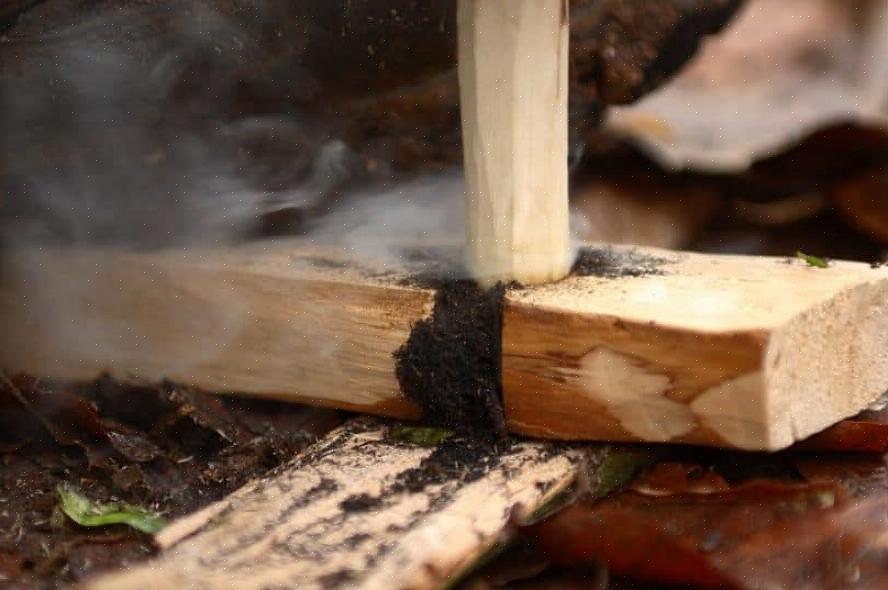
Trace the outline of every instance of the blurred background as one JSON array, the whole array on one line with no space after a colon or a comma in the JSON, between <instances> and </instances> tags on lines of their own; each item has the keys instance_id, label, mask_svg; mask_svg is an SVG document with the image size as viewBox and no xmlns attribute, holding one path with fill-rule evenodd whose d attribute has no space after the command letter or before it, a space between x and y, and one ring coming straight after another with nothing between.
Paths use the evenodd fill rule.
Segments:
<instances>
[{"instance_id":1,"label":"blurred background","mask_svg":"<svg viewBox=\"0 0 888 590\"><path fill-rule=\"evenodd\" d=\"M148 247L245 240L283 234L323 235L361 251L381 234L410 238L462 234L459 116L455 70L455 2L366 2L305 0L283 3L242 0L18 0L0 6L0 221L3 244L109 242ZM571 192L574 232L577 239L715 251L791 255L799 249L824 256L881 260L888 235L888 8L883 0L787 0L641 1L577 0L571 1Z\"/></svg>"}]
</instances>

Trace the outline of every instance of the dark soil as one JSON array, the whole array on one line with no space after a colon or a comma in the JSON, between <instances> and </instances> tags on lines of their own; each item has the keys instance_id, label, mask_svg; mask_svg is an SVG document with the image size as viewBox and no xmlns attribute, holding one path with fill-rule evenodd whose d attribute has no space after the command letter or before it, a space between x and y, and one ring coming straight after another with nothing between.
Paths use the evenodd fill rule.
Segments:
<instances>
[{"instance_id":1,"label":"dark soil","mask_svg":"<svg viewBox=\"0 0 888 590\"><path fill-rule=\"evenodd\" d=\"M79 527L58 511L57 486L76 485L92 500L117 500L160 512L169 519L197 510L294 456L302 448L340 423L340 413L280 403L242 400L224 400L169 384L154 388L125 388L104 379L87 386L65 386L20 376L9 379L0 376L0 584L5 588L53 588L79 581L104 569L121 567L154 554L150 537L121 525L95 528Z\"/></svg>"},{"instance_id":2,"label":"dark soil","mask_svg":"<svg viewBox=\"0 0 888 590\"><path fill-rule=\"evenodd\" d=\"M424 422L452 429L501 433L505 431L501 396L500 373L500 344L502 301L507 287L499 285L488 291L482 290L472 280L442 282L436 294L434 309L430 317L415 324L407 342L395 352L396 374L402 391L422 408Z\"/></svg>"}]
</instances>

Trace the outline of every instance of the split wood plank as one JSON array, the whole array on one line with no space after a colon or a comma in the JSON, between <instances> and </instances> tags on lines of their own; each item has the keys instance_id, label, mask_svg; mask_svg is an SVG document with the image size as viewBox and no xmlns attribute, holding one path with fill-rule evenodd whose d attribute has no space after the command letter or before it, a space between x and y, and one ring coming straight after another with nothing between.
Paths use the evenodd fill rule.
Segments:
<instances>
[{"instance_id":1,"label":"split wood plank","mask_svg":"<svg viewBox=\"0 0 888 590\"><path fill-rule=\"evenodd\" d=\"M573 275L556 284L510 290L503 308L502 389L508 429L537 437L598 440L663 441L768 450L783 448L861 410L888 389L888 268L838 261L819 269L794 259L694 254L642 248L589 246L582 255L588 276ZM0 322L6 334L0 353L0 369L62 379L91 379L104 372L128 384L166 379L211 391L263 396L405 418L418 417L420 409L399 391L393 355L407 340L415 323L433 313L435 290L405 279L404 269L371 268L298 240L189 252L123 252L109 249L16 252L0 283ZM17 278L20 267L54 278L45 284L32 273Z\"/></svg>"},{"instance_id":2,"label":"split wood plank","mask_svg":"<svg viewBox=\"0 0 888 590\"><path fill-rule=\"evenodd\" d=\"M351 421L311 447L288 464L205 509L170 525L156 537L162 553L155 561L86 584L89 590L138 590L299 588L304 589L419 590L445 587L497 545L505 541L513 519L527 519L567 489L576 478L585 455L582 449L529 441L514 442L503 448L477 447L477 441L448 441L434 448L390 440L389 427L380 420L364 418Z\"/></svg>"},{"instance_id":3,"label":"split wood plank","mask_svg":"<svg viewBox=\"0 0 888 590\"><path fill-rule=\"evenodd\" d=\"M568 213L568 77L569 13L568 0L458 0L459 76L466 186L468 263L473 276L483 285L512 280L533 284L560 279L570 271L570 235Z\"/></svg>"}]
</instances>

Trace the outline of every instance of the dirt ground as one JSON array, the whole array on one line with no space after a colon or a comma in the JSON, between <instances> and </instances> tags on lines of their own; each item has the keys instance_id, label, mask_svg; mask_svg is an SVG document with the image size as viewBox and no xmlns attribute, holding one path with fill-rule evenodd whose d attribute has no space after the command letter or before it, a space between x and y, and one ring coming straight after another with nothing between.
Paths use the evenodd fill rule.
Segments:
<instances>
[{"instance_id":1,"label":"dirt ground","mask_svg":"<svg viewBox=\"0 0 888 590\"><path fill-rule=\"evenodd\" d=\"M75 524L60 512L58 486L74 485L93 501L120 501L161 513L168 520L199 509L289 458L342 421L340 413L280 403L217 398L167 384L151 388L122 388L106 380L70 388L20 376L2 380L0 390L0 586L12 588L53 588L77 581L108 567L121 567L154 554L150 536L123 525L88 528Z\"/></svg>"}]
</instances>

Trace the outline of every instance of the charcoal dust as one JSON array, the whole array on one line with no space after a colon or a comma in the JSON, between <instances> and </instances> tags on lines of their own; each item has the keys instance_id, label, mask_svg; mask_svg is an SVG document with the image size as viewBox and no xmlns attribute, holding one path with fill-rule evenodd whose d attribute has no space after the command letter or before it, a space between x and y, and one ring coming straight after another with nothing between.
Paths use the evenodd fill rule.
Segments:
<instances>
[{"instance_id":1,"label":"charcoal dust","mask_svg":"<svg viewBox=\"0 0 888 590\"><path fill-rule=\"evenodd\" d=\"M393 488L394 492L406 491L412 493L420 492L429 486L450 482L468 483L477 480L500 463L513 443L507 439L499 441L475 433L472 435L452 437L439 444L431 455L423 460L420 465L401 474Z\"/></svg>"},{"instance_id":2,"label":"charcoal dust","mask_svg":"<svg viewBox=\"0 0 888 590\"><path fill-rule=\"evenodd\" d=\"M505 432L501 396L500 363L500 344L502 303L507 288L501 284L485 292L472 281L461 280L444 283L436 291L434 307L430 317L415 324L406 343L395 352L396 375L402 391L422 408L424 421L430 424L456 430L473 430L488 434Z\"/></svg>"},{"instance_id":3,"label":"charcoal dust","mask_svg":"<svg viewBox=\"0 0 888 590\"><path fill-rule=\"evenodd\" d=\"M671 261L667 258L654 256L634 251L618 251L608 248L593 248L585 247L580 249L571 270L571 276L589 276L603 278L641 277L645 276L666 274L664 268Z\"/></svg>"}]
</instances>

